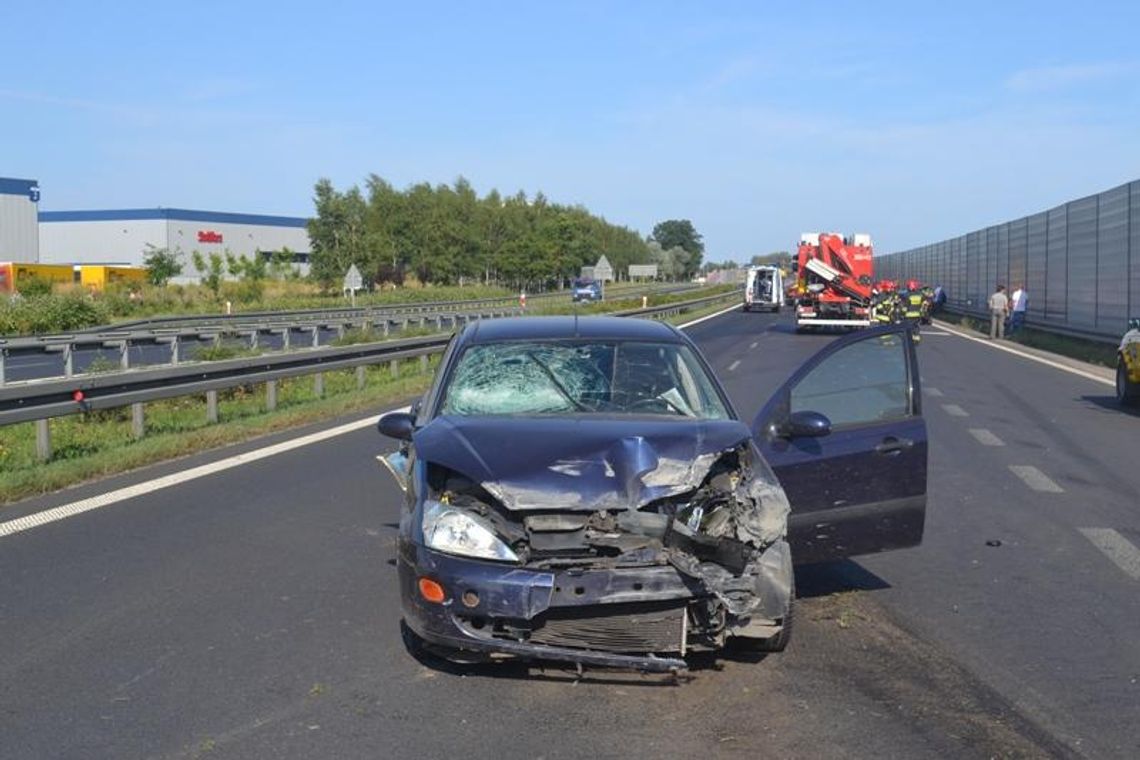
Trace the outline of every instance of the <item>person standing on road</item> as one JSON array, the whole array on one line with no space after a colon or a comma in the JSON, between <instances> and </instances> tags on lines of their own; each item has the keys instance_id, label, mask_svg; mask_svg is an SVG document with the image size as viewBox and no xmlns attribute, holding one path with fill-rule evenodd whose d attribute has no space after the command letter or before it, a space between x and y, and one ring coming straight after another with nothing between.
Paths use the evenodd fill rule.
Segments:
<instances>
[{"instance_id":1,"label":"person standing on road","mask_svg":"<svg viewBox=\"0 0 1140 760\"><path fill-rule=\"evenodd\" d=\"M988 303L991 315L990 339L1004 338L1005 328L1005 320L1009 311L1009 299L1005 292L1005 285L998 284L995 292L989 298Z\"/></svg>"},{"instance_id":2,"label":"person standing on road","mask_svg":"<svg viewBox=\"0 0 1140 760\"><path fill-rule=\"evenodd\" d=\"M1017 333L1023 326L1025 319L1027 303L1027 294L1023 286L1018 284L1012 294L1010 306L1011 310L1009 336L1011 336Z\"/></svg>"}]
</instances>

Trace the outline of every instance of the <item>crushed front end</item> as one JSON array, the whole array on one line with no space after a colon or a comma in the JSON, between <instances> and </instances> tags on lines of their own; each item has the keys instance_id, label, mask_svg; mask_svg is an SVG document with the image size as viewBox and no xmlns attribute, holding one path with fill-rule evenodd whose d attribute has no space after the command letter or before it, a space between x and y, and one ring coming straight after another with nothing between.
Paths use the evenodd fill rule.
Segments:
<instances>
[{"instance_id":1,"label":"crushed front end","mask_svg":"<svg viewBox=\"0 0 1140 760\"><path fill-rule=\"evenodd\" d=\"M683 657L690 651L720 649L733 636L761 643L776 640L790 613L793 565L785 535L789 504L773 474L745 437L731 446L680 460L658 455L643 438L626 439L593 457L554 461L545 468L559 485L541 487L542 478L511 482L477 481L439 463L422 466L422 504L401 534L398 562L405 621L420 638L448 651L494 657L509 656L666 672L686 667ZM598 466L606 479L626 482L613 490L582 499L568 492L566 482L596 477ZM480 557L460 556L453 546L468 547Z\"/></svg>"}]
</instances>

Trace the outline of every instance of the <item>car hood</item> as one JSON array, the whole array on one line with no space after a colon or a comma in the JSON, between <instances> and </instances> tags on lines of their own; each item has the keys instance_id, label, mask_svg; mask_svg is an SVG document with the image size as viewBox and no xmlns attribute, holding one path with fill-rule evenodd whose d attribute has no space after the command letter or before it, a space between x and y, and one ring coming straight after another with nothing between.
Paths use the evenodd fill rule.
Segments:
<instances>
[{"instance_id":1,"label":"car hood","mask_svg":"<svg viewBox=\"0 0 1140 760\"><path fill-rule=\"evenodd\" d=\"M426 462L447 467L479 483L508 510L558 510L583 511L636 509L657 499L697 489L719 455L750 440L749 428L737 420L686 420L671 418L656 420L642 416L621 419L573 417L477 417L439 416L413 435L418 458Z\"/></svg>"}]
</instances>

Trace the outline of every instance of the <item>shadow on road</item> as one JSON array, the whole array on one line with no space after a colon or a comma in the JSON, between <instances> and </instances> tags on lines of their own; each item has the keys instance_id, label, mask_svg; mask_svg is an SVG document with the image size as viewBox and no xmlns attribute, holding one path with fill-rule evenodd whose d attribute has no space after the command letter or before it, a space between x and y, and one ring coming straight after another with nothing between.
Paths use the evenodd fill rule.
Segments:
<instances>
[{"instance_id":1,"label":"shadow on road","mask_svg":"<svg viewBox=\"0 0 1140 760\"><path fill-rule=\"evenodd\" d=\"M1094 406L1110 411L1124 414L1136 417L1140 417L1140 408L1134 407L1123 407L1114 396L1103 396L1085 395L1080 398Z\"/></svg>"},{"instance_id":2,"label":"shadow on road","mask_svg":"<svg viewBox=\"0 0 1140 760\"><path fill-rule=\"evenodd\" d=\"M797 598L801 599L818 597L848 591L870 591L890 588L890 584L854 561L843 560L841 561L798 566L795 570Z\"/></svg>"}]
</instances>

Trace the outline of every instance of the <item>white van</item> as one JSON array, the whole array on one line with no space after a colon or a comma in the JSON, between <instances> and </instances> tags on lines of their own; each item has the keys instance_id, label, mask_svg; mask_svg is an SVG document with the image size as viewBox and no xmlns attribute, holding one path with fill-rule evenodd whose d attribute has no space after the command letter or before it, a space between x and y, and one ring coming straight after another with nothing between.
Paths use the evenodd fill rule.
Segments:
<instances>
[{"instance_id":1,"label":"white van","mask_svg":"<svg viewBox=\"0 0 1140 760\"><path fill-rule=\"evenodd\" d=\"M743 311L763 310L775 312L779 312L784 300L784 287L782 271L778 267L772 266L751 266L747 271L745 286Z\"/></svg>"}]
</instances>

